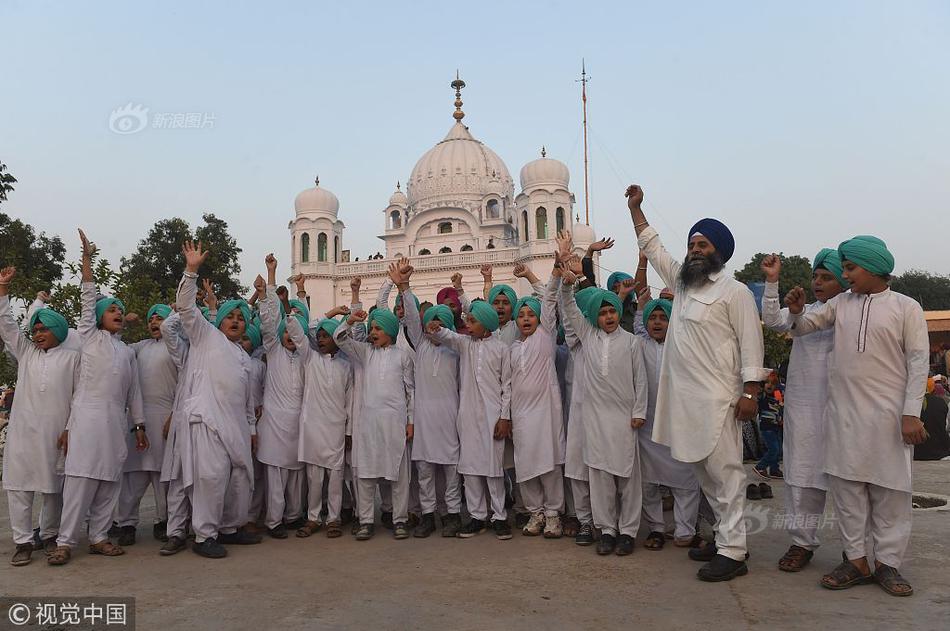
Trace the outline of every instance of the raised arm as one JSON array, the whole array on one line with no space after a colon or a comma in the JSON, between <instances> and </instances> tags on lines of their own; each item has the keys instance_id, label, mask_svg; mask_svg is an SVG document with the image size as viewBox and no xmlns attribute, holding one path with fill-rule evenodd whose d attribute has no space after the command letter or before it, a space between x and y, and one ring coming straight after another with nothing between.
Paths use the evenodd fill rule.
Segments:
<instances>
[{"instance_id":1,"label":"raised arm","mask_svg":"<svg viewBox=\"0 0 950 631\"><path fill-rule=\"evenodd\" d=\"M779 280L781 268L781 260L777 255L771 254L764 257L759 267L764 272L766 283L762 303L762 320L765 325L774 331L787 332L792 328L793 319L788 309L782 309L780 305L779 292Z\"/></svg>"},{"instance_id":2,"label":"raised arm","mask_svg":"<svg viewBox=\"0 0 950 631\"><path fill-rule=\"evenodd\" d=\"M557 320L558 296L561 284L560 270L556 270L551 276L548 283L544 288L542 299L542 307L540 320L540 324L547 332L557 335Z\"/></svg>"},{"instance_id":3,"label":"raised arm","mask_svg":"<svg viewBox=\"0 0 950 631\"><path fill-rule=\"evenodd\" d=\"M672 257L663 245L656 230L649 225L642 210L643 192L638 185L630 185L626 191L628 206L633 221L640 251L646 256L650 263L666 285L671 287L675 287L681 264Z\"/></svg>"},{"instance_id":4,"label":"raised arm","mask_svg":"<svg viewBox=\"0 0 950 631\"><path fill-rule=\"evenodd\" d=\"M314 351L311 346L307 337L306 333L301 326L297 317L289 315L285 317L285 323L286 329L290 338L293 342L301 358L302 362L306 363Z\"/></svg>"},{"instance_id":5,"label":"raised arm","mask_svg":"<svg viewBox=\"0 0 950 631\"><path fill-rule=\"evenodd\" d=\"M191 345L196 346L202 343L214 329L214 325L206 320L196 304L198 269L208 256L208 251L202 249L200 242L194 243L186 241L183 246L183 252L186 262L185 270L178 287L176 298L176 306L181 319L183 329L188 338Z\"/></svg>"},{"instance_id":6,"label":"raised arm","mask_svg":"<svg viewBox=\"0 0 950 631\"><path fill-rule=\"evenodd\" d=\"M182 337L182 329L181 318L178 312L174 311L164 320L160 326L162 334L162 340L165 345L166 349L173 361L179 371L183 370L187 356L188 346L188 342L186 338Z\"/></svg>"},{"instance_id":7,"label":"raised arm","mask_svg":"<svg viewBox=\"0 0 950 631\"><path fill-rule=\"evenodd\" d=\"M376 308L388 308L388 300L393 287L393 281L386 277L381 285L377 295Z\"/></svg>"},{"instance_id":8,"label":"raised arm","mask_svg":"<svg viewBox=\"0 0 950 631\"><path fill-rule=\"evenodd\" d=\"M364 322L367 316L366 312L358 311L349 316L335 331L333 337L338 346L347 356L353 363L362 365L369 351L369 343L361 341L357 341L353 336L353 325L358 322Z\"/></svg>"},{"instance_id":9,"label":"raised arm","mask_svg":"<svg viewBox=\"0 0 950 631\"><path fill-rule=\"evenodd\" d=\"M433 320L426 329L428 334L435 339L441 344L461 354L469 339L468 336L461 335L444 327L439 326L439 323Z\"/></svg>"},{"instance_id":10,"label":"raised arm","mask_svg":"<svg viewBox=\"0 0 950 631\"><path fill-rule=\"evenodd\" d=\"M451 280L452 286L456 289L462 312L465 313L469 312L471 305L471 301L466 294L462 281L462 276L460 272L456 272L452 275Z\"/></svg>"},{"instance_id":11,"label":"raised arm","mask_svg":"<svg viewBox=\"0 0 950 631\"><path fill-rule=\"evenodd\" d=\"M29 342L23 334L13 317L11 309L9 294L9 286L16 274L16 269L11 266L0 270L0 336L11 354L19 361L22 353L27 349Z\"/></svg>"},{"instance_id":12,"label":"raised arm","mask_svg":"<svg viewBox=\"0 0 950 631\"><path fill-rule=\"evenodd\" d=\"M787 295L785 299L788 311L792 321L789 334L795 337L806 335L815 331L833 327L836 319L836 310L838 299L847 294L840 294L821 305L817 305L806 313L804 312L805 300L805 291L800 287L795 287Z\"/></svg>"},{"instance_id":13,"label":"raised arm","mask_svg":"<svg viewBox=\"0 0 950 631\"><path fill-rule=\"evenodd\" d=\"M593 328L583 315L578 306L574 297L573 288L573 281L577 278L569 271L563 271L562 282L560 293L560 302L562 318L565 324L565 331L569 325L573 333L582 344L587 342L588 338L593 334Z\"/></svg>"}]
</instances>

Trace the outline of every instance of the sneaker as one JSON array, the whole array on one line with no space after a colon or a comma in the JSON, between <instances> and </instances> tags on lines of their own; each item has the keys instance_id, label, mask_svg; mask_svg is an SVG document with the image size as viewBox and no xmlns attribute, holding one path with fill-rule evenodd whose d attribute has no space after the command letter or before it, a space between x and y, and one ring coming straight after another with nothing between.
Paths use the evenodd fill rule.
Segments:
<instances>
[{"instance_id":1,"label":"sneaker","mask_svg":"<svg viewBox=\"0 0 950 631\"><path fill-rule=\"evenodd\" d=\"M426 538L436 531L435 521L435 517L433 513L424 513L420 522L415 528L412 535L417 538Z\"/></svg>"},{"instance_id":2,"label":"sneaker","mask_svg":"<svg viewBox=\"0 0 950 631\"><path fill-rule=\"evenodd\" d=\"M393 516L392 512L381 512L381 522L384 528L391 530L394 528L393 520Z\"/></svg>"},{"instance_id":3,"label":"sneaker","mask_svg":"<svg viewBox=\"0 0 950 631\"><path fill-rule=\"evenodd\" d=\"M355 535L359 532L360 526L360 524L358 520L353 520L351 526L351 530L350 528L351 535Z\"/></svg>"},{"instance_id":4,"label":"sneaker","mask_svg":"<svg viewBox=\"0 0 950 631\"><path fill-rule=\"evenodd\" d=\"M302 517L298 518L288 522L284 522L284 527L289 530L295 530L300 528L305 525L307 520Z\"/></svg>"},{"instance_id":5,"label":"sneaker","mask_svg":"<svg viewBox=\"0 0 950 631\"><path fill-rule=\"evenodd\" d=\"M530 515L530 517L525 525L523 525L522 530L523 535L528 536L536 536L540 535L545 527L545 517L543 513L539 511ZM518 517L516 514L516 522L518 521Z\"/></svg>"},{"instance_id":6,"label":"sneaker","mask_svg":"<svg viewBox=\"0 0 950 631\"><path fill-rule=\"evenodd\" d=\"M512 532L511 528L506 520L493 520L492 525L497 539L502 540L508 540L512 538Z\"/></svg>"},{"instance_id":7,"label":"sneaker","mask_svg":"<svg viewBox=\"0 0 950 631\"><path fill-rule=\"evenodd\" d=\"M473 518L464 526L459 529L456 536L459 538L471 538L486 531L486 525L484 521Z\"/></svg>"},{"instance_id":8,"label":"sneaker","mask_svg":"<svg viewBox=\"0 0 950 631\"><path fill-rule=\"evenodd\" d=\"M238 530L233 533L224 534L220 532L216 540L218 543L229 545L252 545L262 543L262 535L251 533L244 530Z\"/></svg>"},{"instance_id":9,"label":"sneaker","mask_svg":"<svg viewBox=\"0 0 950 631\"><path fill-rule=\"evenodd\" d=\"M420 518L417 514L409 512L408 517L407 526L410 528L415 528L420 522Z\"/></svg>"},{"instance_id":10,"label":"sneaker","mask_svg":"<svg viewBox=\"0 0 950 631\"><path fill-rule=\"evenodd\" d=\"M616 551L617 556L624 556L632 554L634 550L634 538L626 534L622 534L617 538Z\"/></svg>"},{"instance_id":11,"label":"sneaker","mask_svg":"<svg viewBox=\"0 0 950 631\"><path fill-rule=\"evenodd\" d=\"M609 555L613 553L616 547L616 540L614 536L609 534L603 533L597 546L596 551L598 555Z\"/></svg>"},{"instance_id":12,"label":"sneaker","mask_svg":"<svg viewBox=\"0 0 950 631\"><path fill-rule=\"evenodd\" d=\"M169 537L160 550L160 555L165 556L174 555L187 547L185 540L175 536Z\"/></svg>"},{"instance_id":13,"label":"sneaker","mask_svg":"<svg viewBox=\"0 0 950 631\"><path fill-rule=\"evenodd\" d=\"M517 528L523 528L527 525L530 520L532 516L530 513L522 513L518 512L520 513L515 513L514 521Z\"/></svg>"},{"instance_id":14,"label":"sneaker","mask_svg":"<svg viewBox=\"0 0 950 631\"><path fill-rule=\"evenodd\" d=\"M193 544L192 549L195 553L206 558L216 559L227 557L227 550L218 542L216 538L209 538L202 542Z\"/></svg>"},{"instance_id":15,"label":"sneaker","mask_svg":"<svg viewBox=\"0 0 950 631\"><path fill-rule=\"evenodd\" d=\"M394 523L394 530L393 528L394 538L398 540L410 538L410 531L406 523L402 522ZM434 531L434 525L433 528Z\"/></svg>"},{"instance_id":16,"label":"sneaker","mask_svg":"<svg viewBox=\"0 0 950 631\"><path fill-rule=\"evenodd\" d=\"M747 500L758 500L762 499L761 494L760 487L754 483L747 484L746 495Z\"/></svg>"},{"instance_id":17,"label":"sneaker","mask_svg":"<svg viewBox=\"0 0 950 631\"><path fill-rule=\"evenodd\" d=\"M288 536L288 532L286 527L282 524L278 524L276 527L268 529L268 535L273 538L278 539L286 539Z\"/></svg>"},{"instance_id":18,"label":"sneaker","mask_svg":"<svg viewBox=\"0 0 950 631\"><path fill-rule=\"evenodd\" d=\"M16 545L15 552L11 560L11 565L19 567L20 566L24 566L30 563L32 554L34 550L34 546L32 542L28 543Z\"/></svg>"},{"instance_id":19,"label":"sneaker","mask_svg":"<svg viewBox=\"0 0 950 631\"><path fill-rule=\"evenodd\" d=\"M767 477L773 479L784 479L784 474L780 468L777 467L769 469Z\"/></svg>"},{"instance_id":20,"label":"sneaker","mask_svg":"<svg viewBox=\"0 0 950 631\"><path fill-rule=\"evenodd\" d=\"M461 528L461 516L457 513L451 513L446 515L442 519L442 526L441 537L456 537Z\"/></svg>"},{"instance_id":21,"label":"sneaker","mask_svg":"<svg viewBox=\"0 0 950 631\"><path fill-rule=\"evenodd\" d=\"M374 536L375 532L375 528L374 524L360 524L355 536L356 540L361 541L365 541L370 539Z\"/></svg>"},{"instance_id":22,"label":"sneaker","mask_svg":"<svg viewBox=\"0 0 950 631\"><path fill-rule=\"evenodd\" d=\"M760 477L764 479L769 479L769 475L767 469L761 469L757 465L753 467L753 471Z\"/></svg>"},{"instance_id":23,"label":"sneaker","mask_svg":"<svg viewBox=\"0 0 950 631\"><path fill-rule=\"evenodd\" d=\"M575 544L582 546L588 546L595 543L594 531L592 523L581 524L575 537Z\"/></svg>"},{"instance_id":24,"label":"sneaker","mask_svg":"<svg viewBox=\"0 0 950 631\"><path fill-rule=\"evenodd\" d=\"M136 527L131 525L120 527L120 531L117 542L119 546L130 546L135 544L136 540Z\"/></svg>"},{"instance_id":25,"label":"sneaker","mask_svg":"<svg viewBox=\"0 0 950 631\"><path fill-rule=\"evenodd\" d=\"M688 557L692 560L702 562L711 562L717 555L717 548L714 542L706 542L705 545L691 548L688 552Z\"/></svg>"},{"instance_id":26,"label":"sneaker","mask_svg":"<svg viewBox=\"0 0 950 631\"><path fill-rule=\"evenodd\" d=\"M758 485L761 498L764 499L770 499L774 497L771 487L767 483L763 482Z\"/></svg>"},{"instance_id":27,"label":"sneaker","mask_svg":"<svg viewBox=\"0 0 950 631\"><path fill-rule=\"evenodd\" d=\"M166 531L167 527L167 521L164 521L153 524L153 538L159 541L166 542L168 539Z\"/></svg>"},{"instance_id":28,"label":"sneaker","mask_svg":"<svg viewBox=\"0 0 950 631\"><path fill-rule=\"evenodd\" d=\"M555 516L545 518L545 524L543 534L544 538L553 539L560 538L562 535L562 527L560 517L555 515Z\"/></svg>"},{"instance_id":29,"label":"sneaker","mask_svg":"<svg viewBox=\"0 0 950 631\"><path fill-rule=\"evenodd\" d=\"M717 554L713 559L706 564L698 571L697 575L700 580L711 582L719 582L732 580L735 577L744 575L748 573L748 568L745 562L741 561L736 561L723 555Z\"/></svg>"},{"instance_id":30,"label":"sneaker","mask_svg":"<svg viewBox=\"0 0 950 631\"><path fill-rule=\"evenodd\" d=\"M113 521L111 526L107 532L107 536L112 537L118 537L121 533L121 528L117 522Z\"/></svg>"}]
</instances>

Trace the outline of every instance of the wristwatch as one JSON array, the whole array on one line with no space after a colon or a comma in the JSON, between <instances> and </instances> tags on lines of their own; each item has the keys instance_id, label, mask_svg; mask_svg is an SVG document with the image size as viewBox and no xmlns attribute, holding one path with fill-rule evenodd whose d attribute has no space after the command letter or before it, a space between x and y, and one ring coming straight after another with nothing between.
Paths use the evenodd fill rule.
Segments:
<instances>
[{"instance_id":1,"label":"wristwatch","mask_svg":"<svg viewBox=\"0 0 950 631\"><path fill-rule=\"evenodd\" d=\"M751 400L753 400L755 399L754 395L753 395L749 393L743 393L741 396L744 398Z\"/></svg>"}]
</instances>

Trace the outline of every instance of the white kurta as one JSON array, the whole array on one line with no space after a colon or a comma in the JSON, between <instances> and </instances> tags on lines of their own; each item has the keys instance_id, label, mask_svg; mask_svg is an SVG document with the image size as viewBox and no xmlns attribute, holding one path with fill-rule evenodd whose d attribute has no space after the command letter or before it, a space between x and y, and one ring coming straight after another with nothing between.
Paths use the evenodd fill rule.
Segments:
<instances>
[{"instance_id":1,"label":"white kurta","mask_svg":"<svg viewBox=\"0 0 950 631\"><path fill-rule=\"evenodd\" d=\"M913 446L903 443L901 431L902 415L920 417L929 368L929 345L926 321L920 304L908 296L887 289L877 294L842 293L818 307L794 317L792 335L798 336L833 327L836 341L829 371L829 394L825 440L825 472L842 479L867 483L907 493L911 492Z\"/></svg>"},{"instance_id":2,"label":"white kurta","mask_svg":"<svg viewBox=\"0 0 950 631\"><path fill-rule=\"evenodd\" d=\"M360 407L360 421L353 431L353 451L358 478L384 478L391 481L399 481L400 467L407 447L406 434L406 425L412 423L410 413L414 391L413 361L411 354L395 346L377 348L368 343L355 341L350 334L351 327L345 322L337 328L334 337L339 347L344 350L354 365L355 370L362 373L362 378L367 387L362 388Z\"/></svg>"},{"instance_id":3,"label":"white kurta","mask_svg":"<svg viewBox=\"0 0 950 631\"><path fill-rule=\"evenodd\" d=\"M410 339L415 347L415 392L413 414L414 432L411 460L446 465L457 465L459 460L459 441L457 424L459 411L459 354L450 347L433 343L423 332L422 323L411 292L404 294L406 328Z\"/></svg>"},{"instance_id":4,"label":"white kurta","mask_svg":"<svg viewBox=\"0 0 950 631\"><path fill-rule=\"evenodd\" d=\"M68 424L69 442L65 465L65 475L115 482L120 479L128 452L127 438L132 424L145 422L135 354L119 337L97 327L95 310L97 290L95 284L90 282L81 285L82 311L77 330L82 341L82 350L80 380L74 395Z\"/></svg>"},{"instance_id":5,"label":"white kurta","mask_svg":"<svg viewBox=\"0 0 950 631\"><path fill-rule=\"evenodd\" d=\"M304 386L304 364L299 350L289 351L278 338L277 333L280 317L280 309L275 286L269 285L264 299L260 301L261 332L267 361L262 415L257 424L258 443L256 457L261 463L282 468L296 470L301 469L302 465L298 459L300 417ZM309 341L305 345L309 348Z\"/></svg>"},{"instance_id":6,"label":"white kurta","mask_svg":"<svg viewBox=\"0 0 950 631\"><path fill-rule=\"evenodd\" d=\"M414 342L410 345L410 340L408 336L406 312L404 310L404 318L400 319L400 328L398 336L394 341L394 345L410 353L415 353ZM377 308L390 309L388 302L390 294L394 286L391 279L387 278L383 282L379 290L377 298Z\"/></svg>"},{"instance_id":7,"label":"white kurta","mask_svg":"<svg viewBox=\"0 0 950 631\"><path fill-rule=\"evenodd\" d=\"M149 449L143 452L136 451L134 434L128 433L128 456L125 463L124 471L162 471L165 441L162 435L163 427L173 408L178 378L178 369L164 342L160 339L147 339L130 345L136 356Z\"/></svg>"},{"instance_id":8,"label":"white kurta","mask_svg":"<svg viewBox=\"0 0 950 631\"><path fill-rule=\"evenodd\" d=\"M684 462L699 462L710 455L718 444L725 422L735 422L734 406L742 393L744 382L760 382L767 379L769 371L763 368L764 350L761 326L753 295L745 285L721 271L712 275L701 287L684 287L679 280L680 262L676 261L663 246L655 229L648 227L638 236L638 245L666 285L675 288L675 299L666 340L658 392L653 437L655 441L670 446L673 457Z\"/></svg>"},{"instance_id":9,"label":"white kurta","mask_svg":"<svg viewBox=\"0 0 950 631\"><path fill-rule=\"evenodd\" d=\"M619 327L609 334L591 325L583 316L573 298L573 287L565 285L561 289L563 316L580 338L583 350L581 368L586 389L581 409L585 430L584 461L587 466L629 479L638 465L638 447L637 430L631 427L631 418L647 419L648 385L640 339Z\"/></svg>"},{"instance_id":10,"label":"white kurta","mask_svg":"<svg viewBox=\"0 0 950 631\"><path fill-rule=\"evenodd\" d=\"M335 355L323 354L310 348L305 335L296 318L289 317L286 324L289 334L299 350L304 367L304 383L303 404L301 409L298 451L297 457L300 462L342 472L344 465L345 439L353 388L353 368L342 352Z\"/></svg>"},{"instance_id":11,"label":"white kurta","mask_svg":"<svg viewBox=\"0 0 950 631\"><path fill-rule=\"evenodd\" d=\"M834 330L828 329L794 338L789 360L784 399L783 447L784 479L786 483L799 487L827 490L827 481L824 472L824 416L828 398L829 365L834 345ZM792 328L793 318L787 309L782 309L779 304L778 283L766 283L762 306L762 318L765 325L776 331L787 332ZM824 303L819 302L806 305L805 312L813 311Z\"/></svg>"},{"instance_id":12,"label":"white kurta","mask_svg":"<svg viewBox=\"0 0 950 631\"><path fill-rule=\"evenodd\" d=\"M68 420L74 391L79 382L80 354L61 345L47 351L42 351L23 335L12 316L9 296L0 296L0 335L8 350L17 361L17 389L9 420L7 439L3 460L3 489L10 491L29 491L47 493L60 493L62 489L62 471L57 475L56 466L59 454L56 443Z\"/></svg>"},{"instance_id":13,"label":"white kurta","mask_svg":"<svg viewBox=\"0 0 950 631\"><path fill-rule=\"evenodd\" d=\"M493 477L503 476L505 441L492 438L498 419L510 419L510 391L506 386L510 381L510 363L508 359L508 348L499 338L491 337L479 340L441 328L435 336L440 343L454 349L459 355L460 406L458 413L458 431L460 447L458 469L459 474Z\"/></svg>"},{"instance_id":14,"label":"white kurta","mask_svg":"<svg viewBox=\"0 0 950 631\"><path fill-rule=\"evenodd\" d=\"M557 332L557 295L560 284L559 279L553 277L545 291L539 326L533 334L512 344L509 351L510 373L511 415L517 482L529 480L551 471L564 463L566 442L559 384L555 364Z\"/></svg>"},{"instance_id":15,"label":"white kurta","mask_svg":"<svg viewBox=\"0 0 950 631\"><path fill-rule=\"evenodd\" d=\"M190 344L182 329L181 317L177 312L173 312L161 324L162 340L177 369L179 377L176 386L168 435L166 439L160 480L165 483L179 478L181 474L182 448L188 433L187 420L183 415L183 403L187 393L191 391L194 375L188 365Z\"/></svg>"},{"instance_id":16,"label":"white kurta","mask_svg":"<svg viewBox=\"0 0 950 631\"><path fill-rule=\"evenodd\" d=\"M569 403L565 461L565 477L586 482L589 478L589 472L583 456L586 433L581 412L583 399L585 395L583 362L582 355L583 350L581 342L570 323L563 315L564 311L564 300L574 300L573 292L568 299L565 292L559 292L559 311L562 315L562 325L565 331L565 344L568 348L570 353L571 381Z\"/></svg>"}]
</instances>

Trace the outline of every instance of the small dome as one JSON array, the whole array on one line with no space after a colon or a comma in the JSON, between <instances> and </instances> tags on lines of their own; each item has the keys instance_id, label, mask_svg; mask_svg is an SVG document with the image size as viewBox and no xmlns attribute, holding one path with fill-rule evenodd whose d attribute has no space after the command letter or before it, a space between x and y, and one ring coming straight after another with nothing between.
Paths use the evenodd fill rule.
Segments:
<instances>
[{"instance_id":1,"label":"small dome","mask_svg":"<svg viewBox=\"0 0 950 631\"><path fill-rule=\"evenodd\" d=\"M585 248L596 241L594 231L591 226L581 223L575 223L572 227L573 240L576 247L581 247Z\"/></svg>"},{"instance_id":2,"label":"small dome","mask_svg":"<svg viewBox=\"0 0 950 631\"><path fill-rule=\"evenodd\" d=\"M319 186L319 178L317 178L315 187L304 190L297 195L294 202L296 214L309 213L328 213L336 216L339 210L339 200L333 193L326 189Z\"/></svg>"},{"instance_id":3,"label":"small dome","mask_svg":"<svg viewBox=\"0 0 950 631\"><path fill-rule=\"evenodd\" d=\"M408 205L408 200L405 194L401 191L401 187L400 183L397 183L397 189L390 198L389 201L389 206L400 206L404 207Z\"/></svg>"},{"instance_id":4,"label":"small dome","mask_svg":"<svg viewBox=\"0 0 950 631\"><path fill-rule=\"evenodd\" d=\"M520 180L522 190L535 186L552 185L559 187L568 188L570 176L567 166L558 160L546 158L546 153L542 148L542 157L527 164L521 169Z\"/></svg>"}]
</instances>

